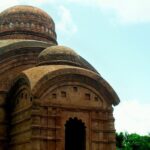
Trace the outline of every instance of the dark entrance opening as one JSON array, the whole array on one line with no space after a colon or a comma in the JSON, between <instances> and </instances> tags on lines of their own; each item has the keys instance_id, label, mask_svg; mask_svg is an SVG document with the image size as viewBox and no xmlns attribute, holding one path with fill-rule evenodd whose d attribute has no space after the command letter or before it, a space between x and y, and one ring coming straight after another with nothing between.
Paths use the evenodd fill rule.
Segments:
<instances>
[{"instance_id":1,"label":"dark entrance opening","mask_svg":"<svg viewBox=\"0 0 150 150\"><path fill-rule=\"evenodd\" d=\"M71 117L66 123L65 128L65 150L86 150L86 134L85 127L84 123L80 120L79 120L76 118L72 119Z\"/></svg>"}]
</instances>

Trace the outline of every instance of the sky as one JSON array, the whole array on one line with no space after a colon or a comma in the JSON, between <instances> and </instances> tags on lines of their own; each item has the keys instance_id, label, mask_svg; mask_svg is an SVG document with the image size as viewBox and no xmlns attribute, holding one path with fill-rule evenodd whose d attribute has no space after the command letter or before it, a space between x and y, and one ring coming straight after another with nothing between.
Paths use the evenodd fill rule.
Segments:
<instances>
[{"instance_id":1,"label":"sky","mask_svg":"<svg viewBox=\"0 0 150 150\"><path fill-rule=\"evenodd\" d=\"M4 1L0 0L1 3L0 8L0 12L11 6L18 5L32 5L40 8L44 10L54 19L56 26L57 37L59 45L65 45L72 48L79 54L89 61L111 85L117 93L121 101L118 106L114 107L115 125L117 132L124 131L131 133L147 134L150 133L150 67L150 4L150 0L28 0L6 0Z\"/></svg>"}]
</instances>

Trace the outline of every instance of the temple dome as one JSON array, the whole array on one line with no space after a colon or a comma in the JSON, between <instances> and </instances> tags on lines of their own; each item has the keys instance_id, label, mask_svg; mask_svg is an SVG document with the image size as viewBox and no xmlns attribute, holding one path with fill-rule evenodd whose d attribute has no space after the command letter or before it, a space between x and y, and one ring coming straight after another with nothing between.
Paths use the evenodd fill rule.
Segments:
<instances>
[{"instance_id":1,"label":"temple dome","mask_svg":"<svg viewBox=\"0 0 150 150\"><path fill-rule=\"evenodd\" d=\"M0 39L29 39L43 41L55 44L57 44L56 40L55 25L53 20L47 13L40 9L35 7L22 5L18 5L20 6L15 6L7 9L4 11L0 13Z\"/></svg>"},{"instance_id":2,"label":"temple dome","mask_svg":"<svg viewBox=\"0 0 150 150\"><path fill-rule=\"evenodd\" d=\"M75 51L68 47L64 46L51 46L47 48L40 53L38 57L38 64L39 66L44 65L51 65L55 64L64 65L69 65L76 66L87 69L91 70L97 73L98 73L87 61L75 52Z\"/></svg>"}]
</instances>

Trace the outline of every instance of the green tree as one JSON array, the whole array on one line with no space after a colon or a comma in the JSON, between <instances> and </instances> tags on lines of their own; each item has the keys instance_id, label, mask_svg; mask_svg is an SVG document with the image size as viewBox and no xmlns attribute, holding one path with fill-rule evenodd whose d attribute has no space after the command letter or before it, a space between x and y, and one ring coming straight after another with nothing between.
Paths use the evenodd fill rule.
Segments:
<instances>
[{"instance_id":1,"label":"green tree","mask_svg":"<svg viewBox=\"0 0 150 150\"><path fill-rule=\"evenodd\" d=\"M150 137L149 135L145 136L142 136L135 133L133 134L124 133L120 132L122 133L116 133L116 143L117 149L122 150L150 150Z\"/></svg>"},{"instance_id":2,"label":"green tree","mask_svg":"<svg viewBox=\"0 0 150 150\"><path fill-rule=\"evenodd\" d=\"M124 135L121 131L121 133L116 133L116 144L119 149L121 149L125 146L123 144L124 140Z\"/></svg>"}]
</instances>

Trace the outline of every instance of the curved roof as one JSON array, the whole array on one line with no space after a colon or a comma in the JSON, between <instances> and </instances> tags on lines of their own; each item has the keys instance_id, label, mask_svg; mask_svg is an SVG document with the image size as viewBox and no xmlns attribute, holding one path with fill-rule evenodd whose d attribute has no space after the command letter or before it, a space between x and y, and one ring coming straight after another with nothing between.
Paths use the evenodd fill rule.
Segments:
<instances>
[{"instance_id":1,"label":"curved roof","mask_svg":"<svg viewBox=\"0 0 150 150\"><path fill-rule=\"evenodd\" d=\"M49 47L44 50L39 54L38 59L38 64L39 66L44 65L61 64L61 65L65 64L73 66L77 66L83 68L85 68L93 71L97 73L98 73L95 69L95 68L90 65L87 61L80 56L72 49L68 47L64 46L53 46Z\"/></svg>"},{"instance_id":2,"label":"curved roof","mask_svg":"<svg viewBox=\"0 0 150 150\"><path fill-rule=\"evenodd\" d=\"M39 41L33 40L23 40L17 39L15 40L0 40L0 56L5 53L11 51L15 49L31 47L32 49L32 47L45 48L50 46L52 44L50 44L46 42Z\"/></svg>"},{"instance_id":3,"label":"curved roof","mask_svg":"<svg viewBox=\"0 0 150 150\"><path fill-rule=\"evenodd\" d=\"M49 45L52 45L46 42L39 41L33 40L0 40L0 73L0 77L4 76L9 73L13 68L13 71L16 67L16 70L19 66L21 68L26 65L28 66L31 65L30 67L33 66L35 66L37 62L37 57L40 52L47 47L51 46Z\"/></svg>"},{"instance_id":4,"label":"curved roof","mask_svg":"<svg viewBox=\"0 0 150 150\"><path fill-rule=\"evenodd\" d=\"M48 65L46 66L39 66L23 71L23 73L17 78L25 78L30 86L32 93L36 98L36 96L38 97L43 90L44 92L44 85L47 84L51 83L52 82L48 82L55 78L57 78L60 76L62 77L63 76L76 74L77 75L82 75L83 77L87 77L93 79L94 81L94 82L93 86L97 86L97 90L99 90L99 92L103 92L106 94L102 94L107 97L107 98L113 105L117 105L120 101L117 95L113 89L108 83L107 81L103 79L100 75L97 74L92 71L78 67L71 66L65 65ZM66 81L68 81L68 78L65 78ZM59 81L58 81L59 83L61 82ZM75 77L74 79L76 79ZM57 80L59 79L55 79Z\"/></svg>"},{"instance_id":5,"label":"curved roof","mask_svg":"<svg viewBox=\"0 0 150 150\"><path fill-rule=\"evenodd\" d=\"M7 9L4 11L0 13L0 38L3 39L29 39L43 41L57 43L56 40L55 26L54 22L50 16L47 13L40 9L35 7L23 5L18 5L20 6L15 6Z\"/></svg>"}]
</instances>

